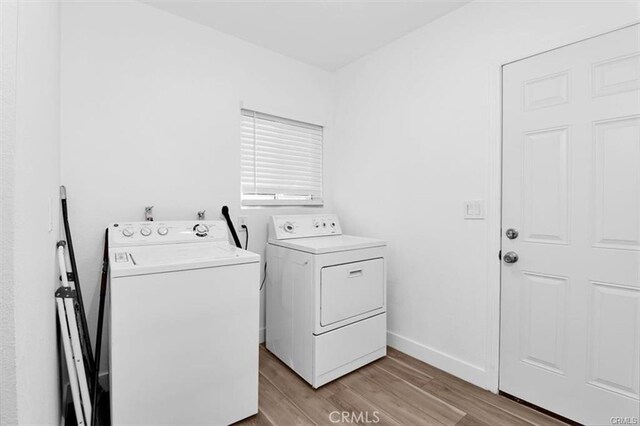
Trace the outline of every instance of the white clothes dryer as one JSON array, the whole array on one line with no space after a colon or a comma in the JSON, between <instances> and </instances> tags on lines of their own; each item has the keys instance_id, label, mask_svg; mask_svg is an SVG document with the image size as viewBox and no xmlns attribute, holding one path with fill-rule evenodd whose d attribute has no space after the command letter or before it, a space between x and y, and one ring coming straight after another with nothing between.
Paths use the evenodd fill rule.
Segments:
<instances>
[{"instance_id":1,"label":"white clothes dryer","mask_svg":"<svg viewBox=\"0 0 640 426\"><path fill-rule=\"evenodd\" d=\"M331 214L275 216L271 217L267 250L266 318L266 345L268 349L315 388L319 387L345 374L386 355L386 244L383 240L343 235L337 216Z\"/></svg>"}]
</instances>

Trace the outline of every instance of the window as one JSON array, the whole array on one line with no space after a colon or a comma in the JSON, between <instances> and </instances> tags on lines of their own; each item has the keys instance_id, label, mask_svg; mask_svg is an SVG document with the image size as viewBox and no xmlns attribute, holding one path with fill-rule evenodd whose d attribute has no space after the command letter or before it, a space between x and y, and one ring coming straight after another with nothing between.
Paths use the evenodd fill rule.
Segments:
<instances>
[{"instance_id":1,"label":"window","mask_svg":"<svg viewBox=\"0 0 640 426\"><path fill-rule=\"evenodd\" d=\"M253 111L241 109L241 189L242 205L248 206L257 205L322 205L322 154L323 128L320 126L287 119Z\"/></svg>"}]
</instances>

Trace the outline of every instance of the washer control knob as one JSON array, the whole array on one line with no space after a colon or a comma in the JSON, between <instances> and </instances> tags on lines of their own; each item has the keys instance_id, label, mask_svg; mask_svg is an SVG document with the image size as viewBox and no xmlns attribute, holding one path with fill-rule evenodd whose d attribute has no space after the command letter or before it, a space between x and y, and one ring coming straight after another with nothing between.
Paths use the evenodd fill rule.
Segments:
<instances>
[{"instance_id":1,"label":"washer control knob","mask_svg":"<svg viewBox=\"0 0 640 426\"><path fill-rule=\"evenodd\" d=\"M331 222L330 225L333 229L334 228L336 227L336 223L335 222Z\"/></svg>"},{"instance_id":2,"label":"washer control knob","mask_svg":"<svg viewBox=\"0 0 640 426\"><path fill-rule=\"evenodd\" d=\"M193 229L195 232L197 236L202 237L206 236L208 233L209 229L206 225L202 224L196 224Z\"/></svg>"},{"instance_id":3,"label":"washer control knob","mask_svg":"<svg viewBox=\"0 0 640 426\"><path fill-rule=\"evenodd\" d=\"M286 222L283 226L283 230L284 228L285 232L292 233L294 230L294 226L291 222Z\"/></svg>"},{"instance_id":4,"label":"washer control knob","mask_svg":"<svg viewBox=\"0 0 640 426\"><path fill-rule=\"evenodd\" d=\"M134 234L134 230L131 228L126 228L122 230L122 234L126 237L132 237Z\"/></svg>"},{"instance_id":5,"label":"washer control knob","mask_svg":"<svg viewBox=\"0 0 640 426\"><path fill-rule=\"evenodd\" d=\"M146 227L142 227L140 231L141 234L146 237L151 235L152 231L150 228Z\"/></svg>"},{"instance_id":6,"label":"washer control knob","mask_svg":"<svg viewBox=\"0 0 640 426\"><path fill-rule=\"evenodd\" d=\"M164 236L168 234L168 228L164 227L160 227L157 229L157 233L162 236Z\"/></svg>"},{"instance_id":7,"label":"washer control knob","mask_svg":"<svg viewBox=\"0 0 640 426\"><path fill-rule=\"evenodd\" d=\"M314 228L319 228L320 225L318 221L317 220L313 220L313 224Z\"/></svg>"}]
</instances>

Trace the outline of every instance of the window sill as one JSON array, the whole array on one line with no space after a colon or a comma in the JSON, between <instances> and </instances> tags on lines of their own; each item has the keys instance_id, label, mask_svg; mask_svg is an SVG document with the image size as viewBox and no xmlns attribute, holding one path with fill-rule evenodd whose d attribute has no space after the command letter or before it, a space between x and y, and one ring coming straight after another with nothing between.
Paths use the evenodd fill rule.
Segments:
<instances>
[{"instance_id":1,"label":"window sill","mask_svg":"<svg viewBox=\"0 0 640 426\"><path fill-rule=\"evenodd\" d=\"M241 200L241 206L246 207L260 207L283 206L290 206L294 207L299 206L312 206L319 207L323 206L323 200Z\"/></svg>"}]
</instances>

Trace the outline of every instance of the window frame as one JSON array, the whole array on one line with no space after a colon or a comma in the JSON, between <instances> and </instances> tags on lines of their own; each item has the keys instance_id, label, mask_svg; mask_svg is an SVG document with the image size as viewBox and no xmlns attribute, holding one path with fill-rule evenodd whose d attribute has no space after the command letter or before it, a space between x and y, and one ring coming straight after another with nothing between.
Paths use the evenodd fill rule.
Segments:
<instances>
[{"instance_id":1,"label":"window frame","mask_svg":"<svg viewBox=\"0 0 640 426\"><path fill-rule=\"evenodd\" d=\"M270 114L246 108L240 108L240 148L242 153L242 145L243 141L242 132L242 126L244 117L252 117L292 126L321 131L321 136L319 145L320 151L320 197L314 197L313 194L308 198L302 195L284 194L264 194L264 199L258 194L245 194L243 188L242 175L245 167L241 161L240 168L241 177L240 188L240 202L241 208L248 207L278 207L276 206L321 207L324 205L324 144L325 128L324 126ZM256 172L254 163L253 174L257 173Z\"/></svg>"}]
</instances>

